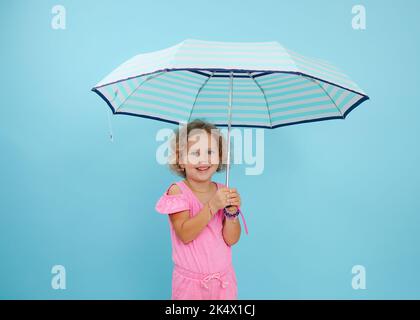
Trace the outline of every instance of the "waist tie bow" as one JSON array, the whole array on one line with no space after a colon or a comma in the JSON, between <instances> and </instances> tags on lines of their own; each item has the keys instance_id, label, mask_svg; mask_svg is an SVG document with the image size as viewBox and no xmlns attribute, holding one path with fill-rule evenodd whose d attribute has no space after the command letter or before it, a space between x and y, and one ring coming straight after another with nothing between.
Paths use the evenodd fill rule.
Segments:
<instances>
[{"instance_id":1,"label":"waist tie bow","mask_svg":"<svg viewBox=\"0 0 420 320\"><path fill-rule=\"evenodd\" d=\"M219 272L215 272L217 273L210 274L205 277L202 280L201 278L201 283L204 287L208 289L208 287L207 282L213 279L216 279L220 281L222 287L225 288L228 286L229 282L225 281L224 282L222 278L221 280L221 276Z\"/></svg>"}]
</instances>

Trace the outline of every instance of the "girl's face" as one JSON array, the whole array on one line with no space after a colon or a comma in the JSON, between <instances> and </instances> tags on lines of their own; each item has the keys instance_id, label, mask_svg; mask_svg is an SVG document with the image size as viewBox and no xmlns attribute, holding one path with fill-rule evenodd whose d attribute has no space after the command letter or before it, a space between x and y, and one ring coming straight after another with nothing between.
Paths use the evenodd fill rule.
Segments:
<instances>
[{"instance_id":1,"label":"girl's face","mask_svg":"<svg viewBox=\"0 0 420 320\"><path fill-rule=\"evenodd\" d=\"M187 161L181 162L180 165L185 168L185 172L187 177L196 181L205 181L210 180L212 176L216 171L219 165L219 151L218 140L214 135L210 134L203 130L198 133L194 133L188 137Z\"/></svg>"}]
</instances>

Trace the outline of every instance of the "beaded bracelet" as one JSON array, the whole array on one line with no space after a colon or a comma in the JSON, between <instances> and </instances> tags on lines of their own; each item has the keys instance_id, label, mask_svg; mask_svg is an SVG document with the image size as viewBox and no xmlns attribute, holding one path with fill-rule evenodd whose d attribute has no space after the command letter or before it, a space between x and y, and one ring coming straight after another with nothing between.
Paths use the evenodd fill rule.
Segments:
<instances>
[{"instance_id":1,"label":"beaded bracelet","mask_svg":"<svg viewBox=\"0 0 420 320\"><path fill-rule=\"evenodd\" d=\"M236 212L232 214L225 208L224 209L224 214L226 218L234 220L232 219L236 219L239 214L239 210L238 207Z\"/></svg>"}]
</instances>

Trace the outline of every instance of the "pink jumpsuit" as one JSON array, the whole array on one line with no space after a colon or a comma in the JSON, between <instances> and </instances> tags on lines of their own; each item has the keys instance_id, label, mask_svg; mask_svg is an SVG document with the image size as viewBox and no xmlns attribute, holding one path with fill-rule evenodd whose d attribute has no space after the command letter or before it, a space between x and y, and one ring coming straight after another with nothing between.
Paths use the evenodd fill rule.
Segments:
<instances>
[{"instance_id":1,"label":"pink jumpsuit","mask_svg":"<svg viewBox=\"0 0 420 320\"><path fill-rule=\"evenodd\" d=\"M232 264L231 247L226 244L222 236L223 220L223 209L220 209L213 217L207 225L195 239L185 245L177 236L170 220L169 221L172 244L172 258L174 265L172 276L172 300L190 300L197 299L202 300L225 299L232 300L237 299L237 284L236 275ZM175 195L168 195L167 193L170 187L165 191L156 204L155 208L158 213L169 214L187 210L190 212L190 217L195 216L204 206L188 186L182 180L175 183L181 188L182 193ZM240 211L246 232L248 232L242 212ZM223 184L215 182L218 189L224 186Z\"/></svg>"}]
</instances>

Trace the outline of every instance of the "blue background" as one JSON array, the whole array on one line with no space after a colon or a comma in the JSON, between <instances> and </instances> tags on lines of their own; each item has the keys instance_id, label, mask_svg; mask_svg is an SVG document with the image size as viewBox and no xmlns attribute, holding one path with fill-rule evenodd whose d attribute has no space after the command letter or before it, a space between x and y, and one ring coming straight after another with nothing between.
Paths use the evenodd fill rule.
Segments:
<instances>
[{"instance_id":1,"label":"blue background","mask_svg":"<svg viewBox=\"0 0 420 320\"><path fill-rule=\"evenodd\" d=\"M175 128L169 124L130 116L111 116L115 139L112 143L108 136L107 105L89 89L121 63L139 53L163 49L188 38L221 41L276 41L304 55L325 59L338 66L364 89L371 98L352 112L346 119L309 123L265 131L265 170L260 176L245 176L245 165L234 165L230 182L241 194L250 234L242 233L240 242L233 247L240 299L325 299L420 298L420 226L419 167L420 107L418 102L419 50L419 1L171 1L9 1L0 3L1 71L0 168L0 298L34 299L169 299L171 290L171 247L167 217L155 213L154 204L170 183L179 179L156 162L155 153L160 143L154 138L160 128ZM67 290L51 289L51 267L58 264L64 265L67 272ZM352 30L352 5L363 4L367 11L367 30ZM51 29L52 7L57 4L65 5L67 30ZM351 268L357 263L366 267L366 290L353 290ZM224 182L224 175L218 174L213 180Z\"/></svg>"}]
</instances>

